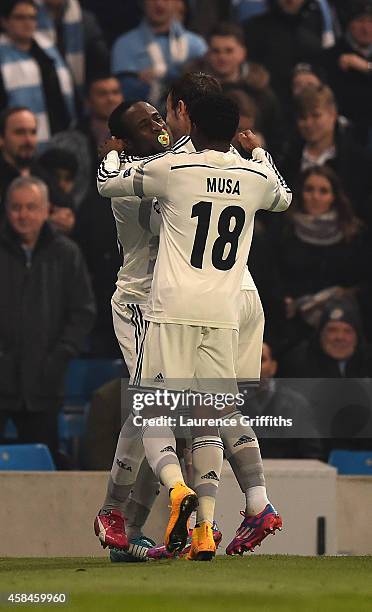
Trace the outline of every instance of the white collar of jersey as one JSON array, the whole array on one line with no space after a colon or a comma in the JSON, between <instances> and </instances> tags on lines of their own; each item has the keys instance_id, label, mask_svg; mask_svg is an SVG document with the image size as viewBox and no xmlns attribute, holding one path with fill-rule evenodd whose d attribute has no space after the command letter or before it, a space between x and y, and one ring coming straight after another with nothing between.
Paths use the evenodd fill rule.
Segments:
<instances>
[{"instance_id":1,"label":"white collar of jersey","mask_svg":"<svg viewBox=\"0 0 372 612\"><path fill-rule=\"evenodd\" d=\"M184 148L190 149L193 151L195 150L190 137L189 135L185 135L180 137L172 147L172 151L177 151L180 149L186 147Z\"/></svg>"},{"instance_id":2,"label":"white collar of jersey","mask_svg":"<svg viewBox=\"0 0 372 612\"><path fill-rule=\"evenodd\" d=\"M172 147L172 151L176 151L182 148L185 148L187 152L195 152L195 148L193 144L189 135L185 135L181 137L180 137ZM241 156L240 155L236 148L232 145L230 145L230 149L229 152L235 155Z\"/></svg>"},{"instance_id":3,"label":"white collar of jersey","mask_svg":"<svg viewBox=\"0 0 372 612\"><path fill-rule=\"evenodd\" d=\"M229 149L228 151L224 152L211 149L205 149L196 153L200 154L204 154L208 155L208 162L215 164L217 166L222 165L222 166L229 162L233 163L236 162L236 155L239 155L237 151Z\"/></svg>"}]
</instances>

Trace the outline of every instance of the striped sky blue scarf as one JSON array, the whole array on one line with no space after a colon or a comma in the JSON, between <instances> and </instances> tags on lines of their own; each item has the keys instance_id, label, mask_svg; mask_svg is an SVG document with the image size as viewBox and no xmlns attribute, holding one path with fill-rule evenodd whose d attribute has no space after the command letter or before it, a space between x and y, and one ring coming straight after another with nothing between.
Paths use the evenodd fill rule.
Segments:
<instances>
[{"instance_id":1,"label":"striped sky blue scarf","mask_svg":"<svg viewBox=\"0 0 372 612\"><path fill-rule=\"evenodd\" d=\"M188 54L188 41L185 30L181 23L174 20L170 26L169 35L169 58L164 57L161 45L159 43L156 36L148 23L144 20L139 26L142 32L142 36L145 43L148 56L152 64L152 67L157 78L153 79L151 85L148 100L154 104L158 103L161 96L161 84L160 79L164 78L169 71L176 66L180 67L187 60Z\"/></svg>"},{"instance_id":2,"label":"striped sky blue scarf","mask_svg":"<svg viewBox=\"0 0 372 612\"><path fill-rule=\"evenodd\" d=\"M80 89L83 87L85 79L84 35L82 17L82 10L77 0L66 0L66 7L62 18L65 52L65 60L72 73L76 87ZM36 38L39 44L45 49L49 47L56 47L56 34L53 21L50 16L44 4L43 0L37 0L38 7L38 16L37 33Z\"/></svg>"},{"instance_id":3,"label":"striped sky blue scarf","mask_svg":"<svg viewBox=\"0 0 372 612\"><path fill-rule=\"evenodd\" d=\"M317 0L319 5L322 17L323 22L322 43L322 48L329 48L334 46L335 42L334 23L332 13L329 5L328 0Z\"/></svg>"},{"instance_id":4,"label":"striped sky blue scarf","mask_svg":"<svg viewBox=\"0 0 372 612\"><path fill-rule=\"evenodd\" d=\"M30 54L17 48L5 34L0 34L0 69L8 101L8 106L26 106L36 115L38 126L38 142L41 147L49 141L51 135L45 97L43 93L41 72L38 63ZM66 105L72 120L74 117L74 98L73 85L70 72L57 50L51 47L45 51L53 60Z\"/></svg>"}]
</instances>

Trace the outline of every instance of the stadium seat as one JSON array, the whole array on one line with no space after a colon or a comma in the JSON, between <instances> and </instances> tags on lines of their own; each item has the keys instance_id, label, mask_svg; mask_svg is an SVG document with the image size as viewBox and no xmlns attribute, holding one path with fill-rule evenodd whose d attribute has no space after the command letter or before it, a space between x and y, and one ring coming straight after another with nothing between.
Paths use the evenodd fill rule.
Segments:
<instances>
[{"instance_id":1,"label":"stadium seat","mask_svg":"<svg viewBox=\"0 0 372 612\"><path fill-rule=\"evenodd\" d=\"M335 450L330 453L329 464L337 468L339 475L367 475L372 476L372 451L359 451Z\"/></svg>"},{"instance_id":2,"label":"stadium seat","mask_svg":"<svg viewBox=\"0 0 372 612\"><path fill-rule=\"evenodd\" d=\"M79 469L80 449L80 441L84 433L88 411L89 411L89 403L87 403L78 410L69 412L69 407L64 408L62 412L58 415L58 427L59 433L60 449L68 455L69 455L72 461L72 465L75 469Z\"/></svg>"},{"instance_id":3,"label":"stadium seat","mask_svg":"<svg viewBox=\"0 0 372 612\"><path fill-rule=\"evenodd\" d=\"M6 440L16 440L18 436L18 433L13 421L9 418L6 423L4 431L3 436Z\"/></svg>"},{"instance_id":4,"label":"stadium seat","mask_svg":"<svg viewBox=\"0 0 372 612\"><path fill-rule=\"evenodd\" d=\"M29 444L17 445L0 445L0 470L7 471L55 471L55 466L48 447L42 444Z\"/></svg>"},{"instance_id":5,"label":"stadium seat","mask_svg":"<svg viewBox=\"0 0 372 612\"><path fill-rule=\"evenodd\" d=\"M124 362L120 359L76 359L71 361L66 376L64 405L59 417L59 437L63 450L69 454L75 468L79 468L80 448L80 440L84 433L86 421L89 410L89 403L94 392L105 383L117 378L121 378L124 373Z\"/></svg>"},{"instance_id":6,"label":"stadium seat","mask_svg":"<svg viewBox=\"0 0 372 612\"><path fill-rule=\"evenodd\" d=\"M64 440L68 440L77 437L81 437L84 432L86 418L89 410L89 404L86 404L80 412L61 412L59 415L59 421L58 425L59 429L59 437Z\"/></svg>"},{"instance_id":7,"label":"stadium seat","mask_svg":"<svg viewBox=\"0 0 372 612\"><path fill-rule=\"evenodd\" d=\"M112 360L108 359L75 359L70 362L66 377L65 386L65 399L64 404L67 406L82 406L90 400L94 391L107 382L116 378L123 376L124 368L123 361L119 359Z\"/></svg>"}]
</instances>

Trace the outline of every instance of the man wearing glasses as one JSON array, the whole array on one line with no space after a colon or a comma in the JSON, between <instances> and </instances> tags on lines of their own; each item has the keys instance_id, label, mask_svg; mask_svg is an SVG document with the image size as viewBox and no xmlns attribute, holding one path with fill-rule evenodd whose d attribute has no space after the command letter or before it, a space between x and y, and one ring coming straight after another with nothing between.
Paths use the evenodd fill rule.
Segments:
<instances>
[{"instance_id":1,"label":"man wearing glasses","mask_svg":"<svg viewBox=\"0 0 372 612\"><path fill-rule=\"evenodd\" d=\"M37 116L38 132L38 142L42 145L46 143L52 134L68 128L75 114L75 103L72 77L63 59L55 48L42 49L35 39L37 7L33 0L2 0L0 11L2 28L4 33L0 35L0 108L18 106L27 107Z\"/></svg>"}]
</instances>

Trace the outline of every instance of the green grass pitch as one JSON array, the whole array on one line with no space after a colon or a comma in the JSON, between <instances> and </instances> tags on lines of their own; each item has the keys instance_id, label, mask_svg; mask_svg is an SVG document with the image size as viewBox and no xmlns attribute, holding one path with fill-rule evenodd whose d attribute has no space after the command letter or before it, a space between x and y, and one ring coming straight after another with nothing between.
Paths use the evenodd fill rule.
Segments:
<instances>
[{"instance_id":1,"label":"green grass pitch","mask_svg":"<svg viewBox=\"0 0 372 612\"><path fill-rule=\"evenodd\" d=\"M17 559L0 559L0 592L4 593L15 592L65 592L69 595L67 604L44 605L28 605L0 603L0 610L51 610L93 612L117 611L150 612L188 612L199 610L203 612L231 612L251 610L255 612L372 612L372 557L324 557L256 556L230 557L221 556L211 562L189 562L185 560L153 562L138 564L110 564L108 560L89 558Z\"/></svg>"}]
</instances>

